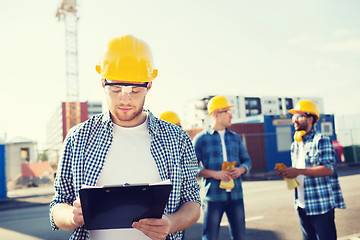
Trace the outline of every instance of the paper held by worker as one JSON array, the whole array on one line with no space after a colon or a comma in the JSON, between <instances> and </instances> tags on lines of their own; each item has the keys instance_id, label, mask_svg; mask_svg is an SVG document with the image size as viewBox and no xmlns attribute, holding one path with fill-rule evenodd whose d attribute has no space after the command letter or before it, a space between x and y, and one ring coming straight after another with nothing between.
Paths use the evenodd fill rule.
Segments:
<instances>
[{"instance_id":1,"label":"paper held by worker","mask_svg":"<svg viewBox=\"0 0 360 240\"><path fill-rule=\"evenodd\" d=\"M287 187L289 190L293 190L294 189L300 185L300 182L295 178L287 178L283 177L283 178L286 182L287 183ZM282 163L278 163L275 165L275 169L285 169L288 167L284 164Z\"/></svg>"},{"instance_id":2,"label":"paper held by worker","mask_svg":"<svg viewBox=\"0 0 360 240\"><path fill-rule=\"evenodd\" d=\"M233 179L230 179L230 181L223 181L223 179L220 183L219 188L226 189L233 189L235 185L234 186L234 182ZM234 167L235 167L236 163L236 161L232 162L226 161L224 161L222 165L222 170L225 171L223 170L227 171Z\"/></svg>"},{"instance_id":3,"label":"paper held by worker","mask_svg":"<svg viewBox=\"0 0 360 240\"><path fill-rule=\"evenodd\" d=\"M156 218L160 219L162 216L166 205L168 201L172 186L169 181L152 184L140 184L130 185L126 184L119 186L89 187L83 187L79 192L83 213L85 229L90 230L110 229L127 228L131 228L133 222L146 218Z\"/></svg>"}]
</instances>

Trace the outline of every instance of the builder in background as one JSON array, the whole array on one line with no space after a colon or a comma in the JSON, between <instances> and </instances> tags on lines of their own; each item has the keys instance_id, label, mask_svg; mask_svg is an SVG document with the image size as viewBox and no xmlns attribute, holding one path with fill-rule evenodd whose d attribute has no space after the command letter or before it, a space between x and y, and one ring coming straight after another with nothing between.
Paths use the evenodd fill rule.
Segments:
<instances>
[{"instance_id":1,"label":"builder in background","mask_svg":"<svg viewBox=\"0 0 360 240\"><path fill-rule=\"evenodd\" d=\"M195 136L194 140L195 152L201 167L200 168L199 176L203 178L204 202L203 206L204 214L204 218L202 240L213 239L217 239L223 213L226 213L229 224L231 239L240 240L244 240L246 236L244 204L243 198L242 181L241 176L249 171L251 167L251 161L249 156L239 135L227 129L231 126L231 121L232 117L231 108L235 106L230 106L226 98L222 96L215 96L208 102L208 110L209 114L212 118L212 123L211 128L206 129ZM227 166L231 165L231 168L223 168L225 162Z\"/></svg>"},{"instance_id":2,"label":"builder in background","mask_svg":"<svg viewBox=\"0 0 360 240\"><path fill-rule=\"evenodd\" d=\"M180 127L181 129L181 122L180 118L175 112L171 111L166 111L159 115L159 118L163 120L173 124ZM183 235L182 240L186 239L185 238L185 231L183 231Z\"/></svg>"},{"instance_id":3,"label":"builder in background","mask_svg":"<svg viewBox=\"0 0 360 240\"><path fill-rule=\"evenodd\" d=\"M295 192L295 205L297 209L299 217L303 239L310 240L314 239L323 240L337 240L336 228L334 219L335 215L334 208L345 208L345 202L344 202L336 171L335 151L328 136L316 132L315 125L320 116L316 104L307 100L301 100L295 107L289 111L293 115L292 120L296 131L294 136L294 140L291 146L291 153L292 167L285 169L275 169L278 175L287 178L296 178L300 183Z\"/></svg>"},{"instance_id":4,"label":"builder in background","mask_svg":"<svg viewBox=\"0 0 360 240\"><path fill-rule=\"evenodd\" d=\"M130 35L116 38L109 42L96 69L100 75L109 111L95 116L71 129L65 139L55 182L55 195L50 205L50 221L53 229L74 230L71 239L87 239L96 240L119 239L181 239L183 230L196 223L200 215L200 204L199 187L196 178L198 164L192 143L188 134L180 128L162 121L157 118L148 110L143 109L146 96L152 86L152 81L157 75L157 69L155 69L150 49L145 42ZM155 183L169 179L173 187L162 219L143 219L132 224L133 228L88 231L84 229L84 221L80 202L78 198L79 191L82 185L95 186L147 183Z\"/></svg>"},{"instance_id":5,"label":"builder in background","mask_svg":"<svg viewBox=\"0 0 360 240\"><path fill-rule=\"evenodd\" d=\"M159 118L166 121L171 123L177 126L182 127L181 125L181 121L180 118L175 112L171 111L167 111L163 112L163 113L159 115Z\"/></svg>"}]
</instances>

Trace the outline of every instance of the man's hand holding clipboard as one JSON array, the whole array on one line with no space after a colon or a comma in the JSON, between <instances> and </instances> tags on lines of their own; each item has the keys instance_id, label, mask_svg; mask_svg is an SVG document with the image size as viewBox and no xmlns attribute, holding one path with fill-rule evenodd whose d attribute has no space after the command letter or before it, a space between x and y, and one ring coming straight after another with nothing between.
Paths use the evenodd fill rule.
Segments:
<instances>
[{"instance_id":1,"label":"man's hand holding clipboard","mask_svg":"<svg viewBox=\"0 0 360 240\"><path fill-rule=\"evenodd\" d=\"M85 228L89 230L128 228L134 227L142 231L160 227L168 224L167 218L163 219L163 213L173 186L170 183L162 182L158 184L146 185L105 186L104 187L82 188L79 193ZM74 203L75 210L77 204Z\"/></svg>"}]
</instances>

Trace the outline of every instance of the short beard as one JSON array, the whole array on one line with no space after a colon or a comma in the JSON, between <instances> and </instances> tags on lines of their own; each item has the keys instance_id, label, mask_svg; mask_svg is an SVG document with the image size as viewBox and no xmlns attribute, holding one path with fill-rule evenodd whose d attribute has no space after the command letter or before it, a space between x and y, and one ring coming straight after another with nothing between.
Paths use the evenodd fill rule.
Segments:
<instances>
[{"instance_id":1,"label":"short beard","mask_svg":"<svg viewBox=\"0 0 360 240\"><path fill-rule=\"evenodd\" d=\"M141 109L136 111L137 112L134 112L130 115L129 115L124 114L126 115L117 114L115 111L115 117L120 121L131 121L137 118L142 112L143 111L142 108Z\"/></svg>"},{"instance_id":2,"label":"short beard","mask_svg":"<svg viewBox=\"0 0 360 240\"><path fill-rule=\"evenodd\" d=\"M298 127L297 131L301 131L302 130L306 131L308 127L308 125L306 124L299 124Z\"/></svg>"},{"instance_id":3,"label":"short beard","mask_svg":"<svg viewBox=\"0 0 360 240\"><path fill-rule=\"evenodd\" d=\"M117 120L125 122L129 122L134 120L139 117L142 113L143 112L143 108L145 100L145 98L144 98L141 104L140 106L139 104L139 108L135 108L135 112L131 113L121 114L119 114L115 109L112 113Z\"/></svg>"}]
</instances>

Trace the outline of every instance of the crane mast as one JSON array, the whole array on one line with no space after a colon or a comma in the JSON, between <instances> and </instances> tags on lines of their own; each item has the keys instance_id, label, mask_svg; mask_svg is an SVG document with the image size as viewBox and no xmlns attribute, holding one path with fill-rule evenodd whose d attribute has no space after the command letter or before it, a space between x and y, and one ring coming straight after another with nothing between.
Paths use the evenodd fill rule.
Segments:
<instances>
[{"instance_id":1,"label":"crane mast","mask_svg":"<svg viewBox=\"0 0 360 240\"><path fill-rule=\"evenodd\" d=\"M79 123L80 123L81 113L79 98L78 59L77 36L77 25L79 18L78 16L76 0L62 0L57 10L56 16L60 22L60 20L64 21L65 25L65 38L66 78L66 95L67 99L66 103L66 133L72 127Z\"/></svg>"}]
</instances>

